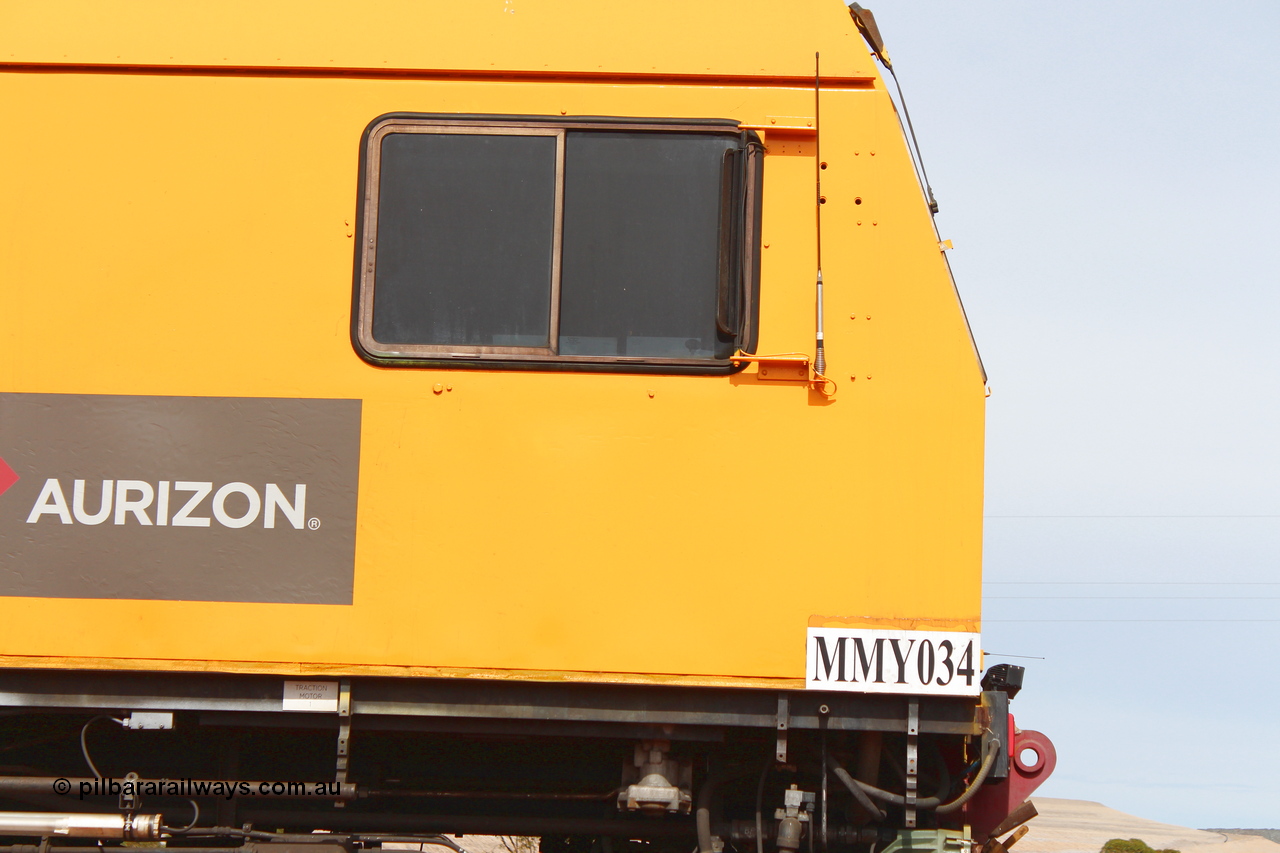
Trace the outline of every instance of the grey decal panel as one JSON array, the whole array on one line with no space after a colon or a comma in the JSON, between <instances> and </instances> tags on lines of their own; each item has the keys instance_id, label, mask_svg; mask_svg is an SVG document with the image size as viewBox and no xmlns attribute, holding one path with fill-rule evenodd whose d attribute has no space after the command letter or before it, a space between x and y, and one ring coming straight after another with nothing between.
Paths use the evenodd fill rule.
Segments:
<instances>
[{"instance_id":1,"label":"grey decal panel","mask_svg":"<svg viewBox=\"0 0 1280 853\"><path fill-rule=\"evenodd\" d=\"M173 397L0 393L0 596L329 604L352 603L362 401L333 399Z\"/></svg>"}]
</instances>

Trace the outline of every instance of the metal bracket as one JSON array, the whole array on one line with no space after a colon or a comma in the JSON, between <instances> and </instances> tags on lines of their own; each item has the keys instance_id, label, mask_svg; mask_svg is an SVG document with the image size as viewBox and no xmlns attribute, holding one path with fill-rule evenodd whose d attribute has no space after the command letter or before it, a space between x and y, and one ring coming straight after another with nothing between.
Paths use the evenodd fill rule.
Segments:
<instances>
[{"instance_id":1,"label":"metal bracket","mask_svg":"<svg viewBox=\"0 0 1280 853\"><path fill-rule=\"evenodd\" d=\"M908 703L908 713L906 733L906 767L904 823L908 829L916 827L916 804L918 785L918 762L919 702L911 699Z\"/></svg>"},{"instance_id":2,"label":"metal bracket","mask_svg":"<svg viewBox=\"0 0 1280 853\"><path fill-rule=\"evenodd\" d=\"M745 131L754 130L759 134L765 153L769 153L769 146L775 143L774 151L778 153L803 153L806 149L802 148L800 143L810 144L817 136L816 120L814 116L770 116L765 124L740 124L739 129Z\"/></svg>"},{"instance_id":3,"label":"metal bracket","mask_svg":"<svg viewBox=\"0 0 1280 853\"><path fill-rule=\"evenodd\" d=\"M141 798L138 792L139 773L130 772L125 775L118 800L118 806L120 810L130 815L138 810L141 805Z\"/></svg>"},{"instance_id":4,"label":"metal bracket","mask_svg":"<svg viewBox=\"0 0 1280 853\"><path fill-rule=\"evenodd\" d=\"M837 390L837 385L834 380L818 372L815 366L811 375L811 364L809 356L799 353L760 356L738 353L729 358L734 366L738 367L745 363L755 362L759 366L754 376L758 381L769 382L806 383L811 390L829 399L833 398Z\"/></svg>"},{"instance_id":5,"label":"metal bracket","mask_svg":"<svg viewBox=\"0 0 1280 853\"><path fill-rule=\"evenodd\" d=\"M340 791L346 782L349 766L349 748L351 713L351 686L350 679L344 679L340 681L338 701L338 711L339 723L337 741L336 780ZM334 802L336 808L345 808L345 803L340 800Z\"/></svg>"},{"instance_id":6,"label":"metal bracket","mask_svg":"<svg viewBox=\"0 0 1280 853\"><path fill-rule=\"evenodd\" d=\"M759 124L739 123L739 129L746 130L770 131L800 135L817 135L815 116L809 116L788 115L786 116L767 116L768 124Z\"/></svg>"},{"instance_id":7,"label":"metal bracket","mask_svg":"<svg viewBox=\"0 0 1280 853\"><path fill-rule=\"evenodd\" d=\"M828 826L828 808L829 782L830 772L828 768L828 744L827 739L829 708L828 704L821 704L818 709L819 717L821 764L822 778L820 792L820 831L819 838L821 850L825 853L830 850Z\"/></svg>"},{"instance_id":8,"label":"metal bracket","mask_svg":"<svg viewBox=\"0 0 1280 853\"><path fill-rule=\"evenodd\" d=\"M760 356L737 354L730 358L735 365L754 362L758 365L756 376L760 381L774 381L807 382L810 378L810 361L808 355L798 354Z\"/></svg>"},{"instance_id":9,"label":"metal bracket","mask_svg":"<svg viewBox=\"0 0 1280 853\"><path fill-rule=\"evenodd\" d=\"M1010 731L1009 720L1009 695L1002 691L987 691L982 694L982 708L986 713L979 754L985 756L989 741L994 740L1000 741L1002 748L998 751L987 780L997 781L1009 778L1011 771L1010 762L1011 744L1006 742Z\"/></svg>"},{"instance_id":10,"label":"metal bracket","mask_svg":"<svg viewBox=\"0 0 1280 853\"><path fill-rule=\"evenodd\" d=\"M778 709L776 719L777 738L776 751L776 760L780 763L786 763L788 754L787 733L790 721L788 697L780 695L778 699Z\"/></svg>"}]
</instances>

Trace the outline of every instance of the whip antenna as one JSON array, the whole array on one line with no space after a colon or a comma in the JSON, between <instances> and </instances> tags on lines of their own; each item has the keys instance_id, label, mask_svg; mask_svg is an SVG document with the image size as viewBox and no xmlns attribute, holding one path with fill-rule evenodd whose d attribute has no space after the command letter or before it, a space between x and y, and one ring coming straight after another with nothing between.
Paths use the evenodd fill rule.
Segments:
<instances>
[{"instance_id":1,"label":"whip antenna","mask_svg":"<svg viewBox=\"0 0 1280 853\"><path fill-rule=\"evenodd\" d=\"M821 211L823 200L821 188L821 175L822 165L820 153L820 54L815 51L815 172L816 194L815 202L817 265L816 288L816 348L814 364L815 373L822 378L826 367L824 345L822 246L822 220Z\"/></svg>"}]
</instances>

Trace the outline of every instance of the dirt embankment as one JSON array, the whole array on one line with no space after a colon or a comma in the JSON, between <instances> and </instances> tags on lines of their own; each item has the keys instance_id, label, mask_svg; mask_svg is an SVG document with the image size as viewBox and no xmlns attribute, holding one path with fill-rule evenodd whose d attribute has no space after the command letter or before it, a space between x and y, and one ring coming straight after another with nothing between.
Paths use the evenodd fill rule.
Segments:
<instances>
[{"instance_id":1,"label":"dirt embankment","mask_svg":"<svg viewBox=\"0 0 1280 853\"><path fill-rule=\"evenodd\" d=\"M1139 838L1155 849L1175 849L1185 853L1280 853L1280 845L1261 836L1193 829L1132 816L1095 802L1075 800L1033 797L1033 802L1041 814L1028 824L1030 831L1013 849L1013 853L1097 853L1108 840Z\"/></svg>"}]
</instances>

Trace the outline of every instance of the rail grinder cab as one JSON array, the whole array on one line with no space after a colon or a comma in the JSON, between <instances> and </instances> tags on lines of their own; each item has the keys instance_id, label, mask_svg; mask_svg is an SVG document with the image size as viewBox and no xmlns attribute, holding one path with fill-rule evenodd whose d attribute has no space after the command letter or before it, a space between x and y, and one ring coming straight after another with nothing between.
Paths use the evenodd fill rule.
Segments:
<instances>
[{"instance_id":1,"label":"rail grinder cab","mask_svg":"<svg viewBox=\"0 0 1280 853\"><path fill-rule=\"evenodd\" d=\"M0 245L0 539L2 836L67 845L165 839L170 849L307 843L318 853L459 832L541 836L543 849L960 850L1014 828L1034 812L1023 801L1053 767L1052 745L1008 715L1021 671L982 667L980 642L984 375L891 99L849 11L836 0L622 4L509 0L463 3L100 4L61 0L9 8L0 47L6 204Z\"/></svg>"}]
</instances>

